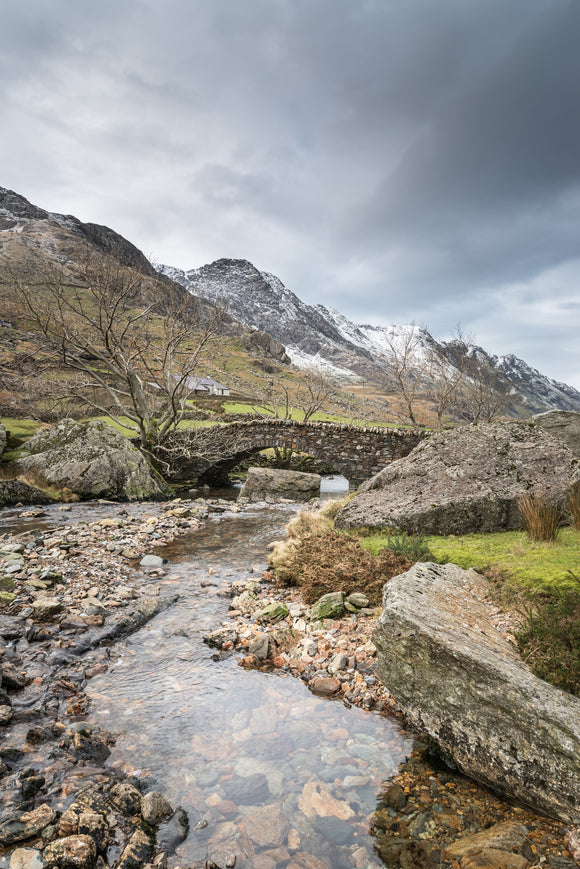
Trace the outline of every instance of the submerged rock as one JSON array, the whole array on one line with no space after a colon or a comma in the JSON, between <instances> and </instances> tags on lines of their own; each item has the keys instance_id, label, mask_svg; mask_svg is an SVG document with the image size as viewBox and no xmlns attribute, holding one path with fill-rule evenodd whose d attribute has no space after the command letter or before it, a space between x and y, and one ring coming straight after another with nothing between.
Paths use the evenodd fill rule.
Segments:
<instances>
[{"instance_id":1,"label":"submerged rock","mask_svg":"<svg viewBox=\"0 0 580 869\"><path fill-rule=\"evenodd\" d=\"M412 725L429 734L465 773L497 790L562 820L575 823L580 822L580 700L535 677L512 647L489 621L485 607L469 590L477 583L485 590L486 582L473 571L465 571L453 565L417 564L385 585L382 614L373 637L378 650L378 674Z\"/></svg>"}]
</instances>

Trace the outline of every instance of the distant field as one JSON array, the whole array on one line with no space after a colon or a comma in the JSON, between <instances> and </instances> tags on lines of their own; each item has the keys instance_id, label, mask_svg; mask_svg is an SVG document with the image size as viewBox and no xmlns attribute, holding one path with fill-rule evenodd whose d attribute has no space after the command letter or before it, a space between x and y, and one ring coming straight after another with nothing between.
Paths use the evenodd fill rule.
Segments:
<instances>
[{"instance_id":1,"label":"distant field","mask_svg":"<svg viewBox=\"0 0 580 869\"><path fill-rule=\"evenodd\" d=\"M370 420L365 421L361 418L354 418L333 414L320 412L313 415L309 420L353 425L363 427L373 427L377 426L386 427L397 427L397 424L393 422L381 422ZM224 410L228 413L251 414L256 412L265 416L274 416L257 404L253 405L248 403L234 402L223 402ZM295 421L302 421L305 415L303 410L298 409L293 409L291 419ZM280 406L277 411L282 416L284 412L284 408Z\"/></svg>"}]
</instances>

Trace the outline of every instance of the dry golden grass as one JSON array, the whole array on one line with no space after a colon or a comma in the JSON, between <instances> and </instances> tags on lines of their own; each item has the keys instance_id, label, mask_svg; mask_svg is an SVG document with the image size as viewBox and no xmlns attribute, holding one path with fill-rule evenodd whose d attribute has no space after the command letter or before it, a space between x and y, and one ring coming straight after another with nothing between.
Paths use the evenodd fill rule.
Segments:
<instances>
[{"instance_id":1,"label":"dry golden grass","mask_svg":"<svg viewBox=\"0 0 580 869\"><path fill-rule=\"evenodd\" d=\"M547 492L531 492L518 498L518 506L526 532L531 540L553 541L557 538L561 521L561 513L558 503Z\"/></svg>"}]
</instances>

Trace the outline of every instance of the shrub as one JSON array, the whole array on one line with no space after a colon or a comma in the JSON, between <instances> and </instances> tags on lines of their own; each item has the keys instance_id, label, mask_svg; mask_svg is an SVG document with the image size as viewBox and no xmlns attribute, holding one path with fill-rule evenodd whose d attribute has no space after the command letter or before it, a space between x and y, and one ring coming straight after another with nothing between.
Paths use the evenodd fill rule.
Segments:
<instances>
[{"instance_id":1,"label":"shrub","mask_svg":"<svg viewBox=\"0 0 580 869\"><path fill-rule=\"evenodd\" d=\"M364 592L373 605L381 604L383 586L392 577L408 570L411 565L410 561L402 555L386 549L376 556L362 548L358 540L330 530L304 537L292 537L281 551L275 549L272 562L278 580L288 586L300 586L305 603L313 603L324 594L340 590L347 594L357 591Z\"/></svg>"},{"instance_id":2,"label":"shrub","mask_svg":"<svg viewBox=\"0 0 580 869\"><path fill-rule=\"evenodd\" d=\"M569 498L569 506L572 519L572 524L575 529L580 531L580 482L576 482L570 489Z\"/></svg>"},{"instance_id":3,"label":"shrub","mask_svg":"<svg viewBox=\"0 0 580 869\"><path fill-rule=\"evenodd\" d=\"M415 536L409 535L405 532L403 532L397 536L388 537L386 547L390 550L406 557L412 564L421 561L434 561L436 560L428 545L424 536L420 535Z\"/></svg>"},{"instance_id":4,"label":"shrub","mask_svg":"<svg viewBox=\"0 0 580 869\"><path fill-rule=\"evenodd\" d=\"M516 638L523 658L537 676L570 693L580 696L580 579L570 571L571 576L578 581L578 590L567 591L549 599L541 601L529 609L525 625L517 634Z\"/></svg>"},{"instance_id":5,"label":"shrub","mask_svg":"<svg viewBox=\"0 0 580 869\"><path fill-rule=\"evenodd\" d=\"M552 541L557 538L560 525L561 513L558 503L546 492L531 492L518 498L518 506L526 532L531 540Z\"/></svg>"}]
</instances>

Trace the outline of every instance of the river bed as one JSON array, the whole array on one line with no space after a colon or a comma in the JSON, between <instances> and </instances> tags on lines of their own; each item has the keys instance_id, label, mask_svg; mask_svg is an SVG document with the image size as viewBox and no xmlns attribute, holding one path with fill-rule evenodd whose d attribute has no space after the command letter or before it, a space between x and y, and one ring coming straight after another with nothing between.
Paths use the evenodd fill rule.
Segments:
<instances>
[{"instance_id":1,"label":"river bed","mask_svg":"<svg viewBox=\"0 0 580 869\"><path fill-rule=\"evenodd\" d=\"M190 817L191 833L170 859L170 865L183 865L205 858L222 865L236 855L236 866L259 867L295 865L340 867L384 865L373 854L373 841L368 831L369 819L377 804L377 793L411 751L412 743L395 719L358 710L312 695L303 683L291 676L242 670L233 656L226 660L212 661L212 650L202 642L203 635L227 619L228 599L217 594L224 582L259 576L266 566L266 544L280 537L290 516L289 507L268 507L210 521L203 531L181 537L158 553L170 559L168 574L160 582L181 595L178 603L113 651L114 664L107 673L90 681L90 722L119 734L112 761L139 778L149 776L174 805L182 805Z\"/></svg>"}]
</instances>

